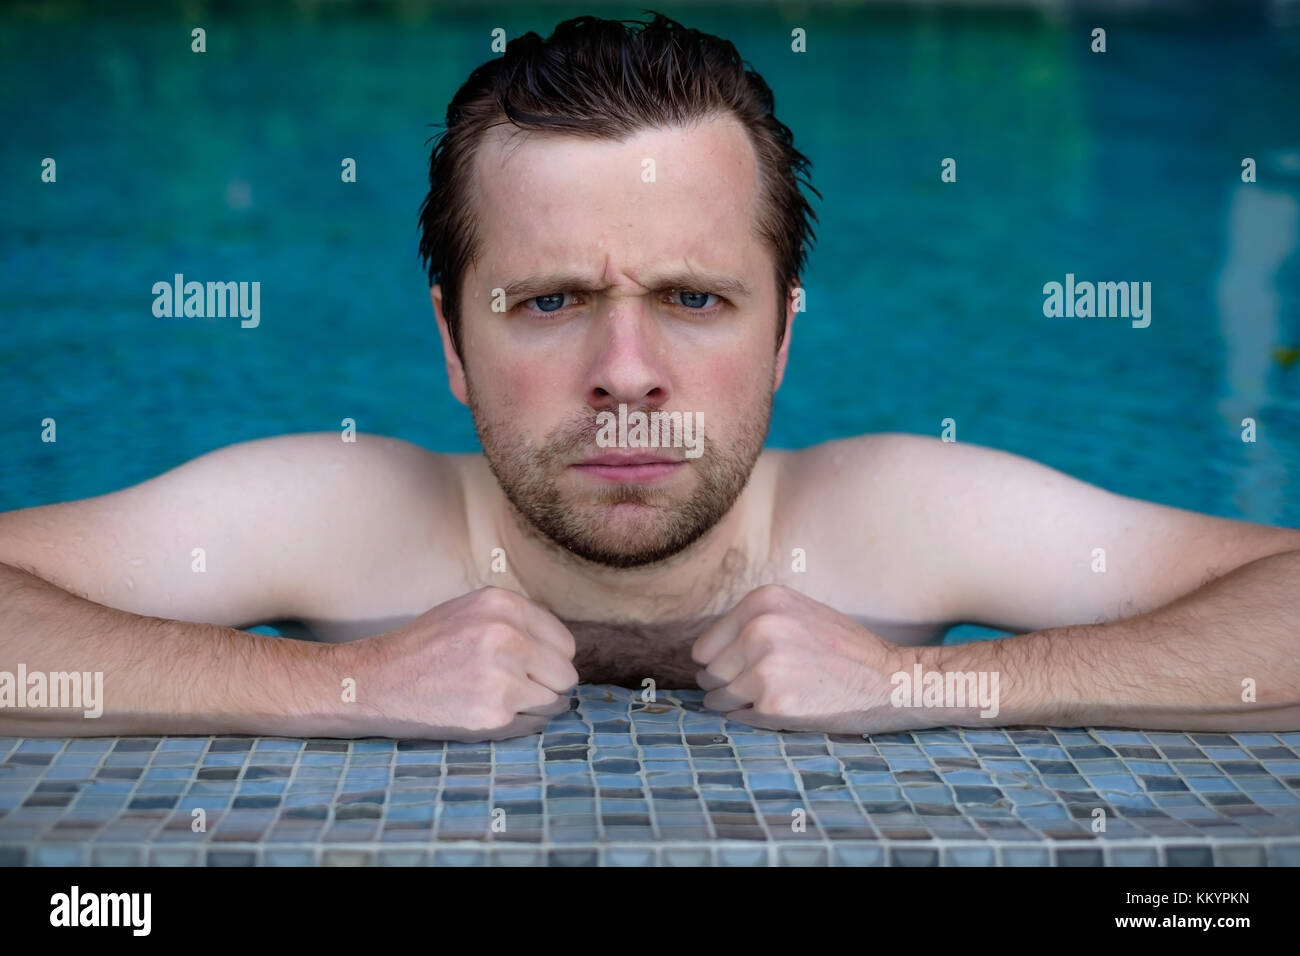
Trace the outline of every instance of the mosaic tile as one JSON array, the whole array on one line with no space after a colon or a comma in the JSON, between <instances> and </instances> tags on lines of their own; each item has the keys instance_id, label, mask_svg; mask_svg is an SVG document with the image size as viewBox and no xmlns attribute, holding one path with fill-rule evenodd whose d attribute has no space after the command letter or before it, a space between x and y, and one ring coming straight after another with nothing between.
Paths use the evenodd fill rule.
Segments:
<instances>
[{"instance_id":1,"label":"mosaic tile","mask_svg":"<svg viewBox=\"0 0 1300 956\"><path fill-rule=\"evenodd\" d=\"M634 690L582 685L574 709L554 719L543 734L494 743L229 737L52 739L0 738L0 865L329 866L597 866L988 866L1300 866L1300 734L1147 733L1101 728L952 728L874 735L775 734L735 724L701 709L702 692L671 691L650 706ZM206 828L193 832L195 810L206 812ZM1097 809L1107 823L1105 832L1091 832Z\"/></svg>"}]
</instances>

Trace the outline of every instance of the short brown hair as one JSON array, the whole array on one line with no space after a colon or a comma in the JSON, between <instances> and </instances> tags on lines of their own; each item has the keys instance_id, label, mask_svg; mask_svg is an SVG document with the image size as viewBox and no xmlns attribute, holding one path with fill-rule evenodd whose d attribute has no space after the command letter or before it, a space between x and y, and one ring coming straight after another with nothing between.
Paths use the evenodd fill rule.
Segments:
<instances>
[{"instance_id":1,"label":"short brown hair","mask_svg":"<svg viewBox=\"0 0 1300 956\"><path fill-rule=\"evenodd\" d=\"M654 13L651 22L580 17L559 23L548 40L531 31L509 42L503 55L476 67L448 105L444 132L438 135L429 160L429 191L420 209L420 254L431 284L442 282L442 304L454 349L460 355L459 312L462 277L481 251L471 203L473 155L485 131L508 121L520 129L557 132L585 138L618 140L646 128L684 124L718 114L732 114L745 128L758 158L761 196L756 226L774 252L779 313L777 343L784 334L785 297L804 267L806 250L815 236L810 222L817 218L799 187L801 181L820 198L808 179L811 162L793 146L792 132L774 117L774 95L758 73L747 68L732 42L683 26L662 14Z\"/></svg>"}]
</instances>

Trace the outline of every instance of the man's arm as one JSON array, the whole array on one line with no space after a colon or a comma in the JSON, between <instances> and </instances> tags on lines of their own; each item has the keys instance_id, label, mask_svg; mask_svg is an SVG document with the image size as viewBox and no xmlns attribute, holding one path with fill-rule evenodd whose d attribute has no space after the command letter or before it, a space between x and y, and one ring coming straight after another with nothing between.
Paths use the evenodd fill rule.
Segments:
<instances>
[{"instance_id":1,"label":"man's arm","mask_svg":"<svg viewBox=\"0 0 1300 956\"><path fill-rule=\"evenodd\" d=\"M340 735L346 717L338 688L346 672L334 659L340 646L270 637L219 626L135 615L79 598L23 570L0 563L0 669L11 676L15 698L0 708L0 734L18 736L98 736L160 733L307 736ZM20 665L24 674L78 674L77 706L55 708L49 691L42 706L28 706L30 687L17 684Z\"/></svg>"},{"instance_id":2,"label":"man's arm","mask_svg":"<svg viewBox=\"0 0 1300 956\"><path fill-rule=\"evenodd\" d=\"M801 497L815 504L800 511L815 518L831 551L821 562L842 569L852 595L887 579L887 593L906 603L910 619L980 624L1019 633L1118 620L1155 610L1256 559L1300 548L1299 530L1218 518L1115 494L1020 456L965 443L946 443L928 437L888 434L832 442L800 453L798 480ZM865 567L866 581L854 577Z\"/></svg>"},{"instance_id":3,"label":"man's arm","mask_svg":"<svg viewBox=\"0 0 1300 956\"><path fill-rule=\"evenodd\" d=\"M436 550L435 529L423 516L457 504L454 473L426 451L408 443L375 435L360 435L356 443L343 443L337 433L307 433L272 437L219 448L132 487L96 497L0 513L0 562L23 569L87 600L142 615L239 627L268 621L322 615L343 597L381 584L368 580L405 561L427 561ZM418 505L430 509L420 515L411 513Z\"/></svg>"},{"instance_id":4,"label":"man's arm","mask_svg":"<svg viewBox=\"0 0 1300 956\"><path fill-rule=\"evenodd\" d=\"M1045 630L1013 638L914 649L926 672L998 672L1001 697L996 724L1047 724L1061 726L1109 726L1173 730L1300 731L1300 550L1258 559L1157 610L1121 621ZM988 725L975 707L961 711L934 709L931 724Z\"/></svg>"},{"instance_id":5,"label":"man's arm","mask_svg":"<svg viewBox=\"0 0 1300 956\"><path fill-rule=\"evenodd\" d=\"M0 708L0 732L82 735L159 732L325 733L324 713L340 701L340 679L355 674L329 663L345 655L330 646L244 633L237 628L264 621L328 613L379 586L369 581L391 562L427 561L429 522L416 520L407 504L450 494L451 483L426 452L406 443L367 434L345 445L335 433L321 433L264 439L221 448L140 484L108 495L0 514L0 704L4 704L4 674L102 673L104 716L85 720L82 709L61 711L21 705L30 695ZM361 707L347 712L356 728Z\"/></svg>"},{"instance_id":6,"label":"man's arm","mask_svg":"<svg viewBox=\"0 0 1300 956\"><path fill-rule=\"evenodd\" d=\"M1027 459L982 447L890 434L815 448L810 474L832 475L823 489L839 485L869 502L854 513L845 497L834 510L838 527L852 532L835 543L845 549L866 541L888 556L896 590L908 593L919 619L980 623L1026 634L1001 640L915 649L924 669L943 672L999 672L1004 699L996 722L1200 729L1300 730L1300 531L1217 518L1112 494ZM949 723L987 724L989 720L941 709L925 716L930 725Z\"/></svg>"},{"instance_id":7,"label":"man's arm","mask_svg":"<svg viewBox=\"0 0 1300 956\"><path fill-rule=\"evenodd\" d=\"M572 665L573 638L553 615L517 594L498 588L483 588L437 606L401 628L350 643L326 645L263 636L217 626L150 618L101 606L72 595L29 573L0 564L0 632L6 664L18 672L0 673L0 735L93 736L128 734L228 734L346 737L388 736L481 741L537 733L552 716L568 710L568 693L579 679ZM33 700L33 688L23 677L49 675L48 688L71 675L77 680L70 695Z\"/></svg>"}]
</instances>

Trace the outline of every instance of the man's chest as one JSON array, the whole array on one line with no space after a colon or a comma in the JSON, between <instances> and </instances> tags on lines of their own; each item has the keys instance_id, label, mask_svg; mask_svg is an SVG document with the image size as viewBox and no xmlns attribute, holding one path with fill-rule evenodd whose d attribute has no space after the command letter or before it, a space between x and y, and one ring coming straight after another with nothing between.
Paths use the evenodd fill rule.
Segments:
<instances>
[{"instance_id":1,"label":"man's chest","mask_svg":"<svg viewBox=\"0 0 1300 956\"><path fill-rule=\"evenodd\" d=\"M634 688L697 688L696 676L699 666L691 659L691 650L696 640L716 618L707 618L655 623L583 621L564 620L574 637L576 650L574 664L583 683L608 683Z\"/></svg>"}]
</instances>

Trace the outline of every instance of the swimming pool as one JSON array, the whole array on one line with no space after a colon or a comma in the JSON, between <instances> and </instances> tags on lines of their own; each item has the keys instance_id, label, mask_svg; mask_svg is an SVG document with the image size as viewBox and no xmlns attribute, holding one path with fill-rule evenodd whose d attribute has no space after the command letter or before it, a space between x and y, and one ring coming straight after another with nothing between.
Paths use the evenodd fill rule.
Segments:
<instances>
[{"instance_id":1,"label":"swimming pool","mask_svg":"<svg viewBox=\"0 0 1300 956\"><path fill-rule=\"evenodd\" d=\"M958 421L958 438L1027 455L1114 490L1227 516L1300 525L1300 501L1280 492L1300 461L1300 362L1282 365L1273 349L1300 345L1300 272L1294 255L1257 280L1273 293L1272 315L1234 323L1216 301L1235 230L1294 238L1300 171L1280 158L1300 150L1297 67L1260 28L1180 19L1112 28L1109 53L1092 55L1073 33L1030 16L820 13L808 22L813 53L789 53L787 16L759 7L743 20L699 9L688 22L726 34L768 79L825 198L787 377L775 403L770 444L788 448L873 430L938 434L942 418ZM170 24L130 19L7 21L1 40L5 122L16 134L4 154L0 358L6 400L0 404L0 509L112 491L229 442L292 431L332 429L351 416L361 428L456 452L478 447L467 411L448 394L428 295L415 254L415 211L424 194L425 141L459 80L486 55L489 24L545 30L564 10L552 7L401 22L326 13L290 22L260 15L212 22L208 54L192 54ZM1041 286L1069 273L1083 279L1151 281L1155 314L1148 329L1109 319L1046 319ZM261 280L261 323L153 317L151 286L178 273L202 280ZM1218 405L1235 396L1259 414L1260 441L1248 447ZM1239 183L1240 158L1260 159L1256 189ZM41 418L59 420L59 443L39 441ZM939 161L958 158L958 183L940 183ZM339 182L342 156L358 159L357 183ZM41 183L39 161L56 157L58 183Z\"/></svg>"},{"instance_id":2,"label":"swimming pool","mask_svg":"<svg viewBox=\"0 0 1300 956\"><path fill-rule=\"evenodd\" d=\"M1179 18L1111 21L1108 53L1092 54L1080 24L1023 14L750 10L743 20L724 10L664 6L662 11L730 38L776 90L778 112L812 160L820 224L785 382L775 403L770 444L789 448L874 430L937 434L950 417L960 439L1021 453L1112 490L1224 516L1300 526L1300 500L1287 489L1300 463L1300 277L1295 251L1300 189L1300 63L1261 22ZM97 494L135 483L223 444L274 434L338 428L341 420L447 452L478 447L467 411L447 393L437 333L416 254L415 212L424 193L426 141L457 84L489 54L490 29L545 31L580 7L470 9L454 16L312 7L298 20L254 11L208 18L208 53L191 53L188 24L125 14L100 20L54 4L32 18L0 13L0 100L10 137L2 158L0 370L0 511ZM1203 751L1190 771L1142 734L1137 755L1088 753L1083 759L1150 761L1128 784L1144 809L1206 808L1191 777L1231 781L1240 770ZM173 278L260 282L260 322L155 317L153 286ZM1044 316L1043 285L1079 280L1151 282L1151 321ZM218 740L171 763L104 777L107 814L183 809L176 785L140 791L152 768L182 767L190 784L216 783L207 755L234 752ZM1238 794L1267 790L1293 837L1297 734L1168 741L1174 747L1221 746L1230 761L1257 747L1278 763ZM10 807L79 809L45 770L12 775ZM911 734L913 767L873 764L874 772L943 773L944 748L980 742ZM44 767L88 750L0 739L8 767ZM1026 758L1107 744L1105 739L1000 740ZM1067 785L1026 764L1024 785L1068 817ZM687 694L671 734L732 732L701 723ZM633 746L631 774L686 772L690 767L656 768ZM769 771L791 774L795 757L835 757L785 748ZM918 795L869 804L886 815L921 805ZM6 825L24 848L35 831L15 810ZM808 30L808 54L790 52L792 28ZM63 768L115 766L98 751ZM1242 158L1257 159L1259 182L1241 183ZM341 158L357 160L357 182L340 182ZM942 158L957 159L957 182L940 182ZM129 742L122 753L164 753L148 740ZM57 182L41 182L42 158L57 160ZM41 442L43 419L57 421L58 443ZM1257 441L1242 442L1242 417L1257 420ZM852 780L817 782L846 799ZM639 16L639 8L602 6L605 15ZM130 805L154 791L176 800ZM1296 861L1293 842L1269 860Z\"/></svg>"}]
</instances>

